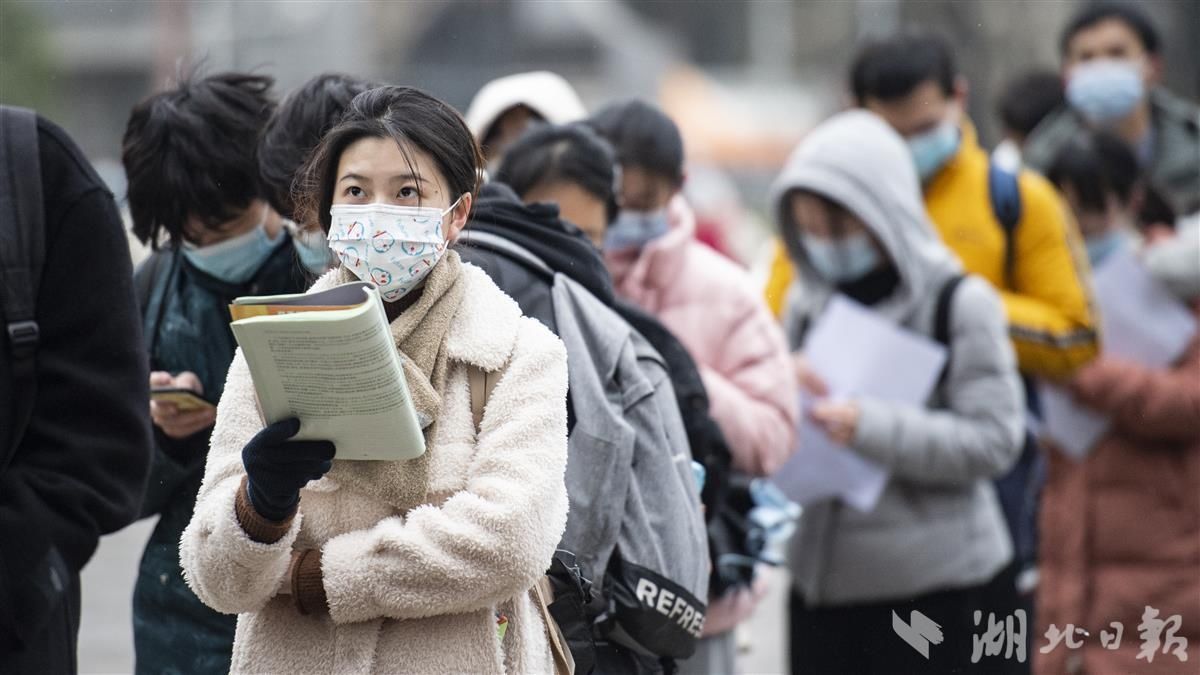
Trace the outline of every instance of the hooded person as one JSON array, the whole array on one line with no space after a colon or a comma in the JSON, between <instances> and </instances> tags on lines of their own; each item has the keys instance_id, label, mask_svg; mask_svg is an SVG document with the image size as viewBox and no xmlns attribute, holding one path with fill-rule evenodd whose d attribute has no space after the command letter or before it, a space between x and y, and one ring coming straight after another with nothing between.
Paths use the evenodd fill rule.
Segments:
<instances>
[{"instance_id":1,"label":"hooded person","mask_svg":"<svg viewBox=\"0 0 1200 675\"><path fill-rule=\"evenodd\" d=\"M867 398L837 401L824 398L824 386L801 355L794 358L798 377L815 402L809 417L835 441L888 471L889 479L875 508L865 514L834 500L807 505L789 553L794 593L791 603L791 655L793 672L947 672L969 664L976 593L1011 561L1012 547L990 478L1003 474L1019 456L1024 403L999 296L982 278L963 277L960 264L938 238L926 214L915 169L903 140L877 115L859 109L837 115L813 131L791 155L773 189L773 204L789 254L800 273L790 292L784 320L792 350L803 350L807 330L835 293L850 296L882 319L919 335L934 336L939 294L948 288L948 365L925 409ZM890 636L894 610L906 623L914 610L945 627L945 642L923 659L901 639L859 640L859 634Z\"/></svg>"},{"instance_id":2,"label":"hooded person","mask_svg":"<svg viewBox=\"0 0 1200 675\"><path fill-rule=\"evenodd\" d=\"M547 71L535 71L506 76L490 81L480 89L469 106L465 117L469 128L479 142L489 164L495 166L507 146L517 139L532 122L563 124L582 119L587 113L578 96L568 81L558 74Z\"/></svg>"}]
</instances>

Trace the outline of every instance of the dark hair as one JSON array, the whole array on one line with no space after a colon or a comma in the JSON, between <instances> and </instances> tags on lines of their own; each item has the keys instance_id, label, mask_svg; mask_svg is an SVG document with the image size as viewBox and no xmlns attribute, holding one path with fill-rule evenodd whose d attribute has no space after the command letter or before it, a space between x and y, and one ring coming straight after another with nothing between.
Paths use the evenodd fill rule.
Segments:
<instances>
[{"instance_id":1,"label":"dark hair","mask_svg":"<svg viewBox=\"0 0 1200 675\"><path fill-rule=\"evenodd\" d=\"M296 214L300 222L320 222L328 232L338 162L347 146L363 138L391 138L397 143L413 171L417 173L410 151L415 148L430 155L454 196L477 191L483 159L478 145L459 113L451 106L421 90L402 86L382 86L363 92L354 98L338 124L325 135L303 169L296 194Z\"/></svg>"},{"instance_id":2,"label":"dark hair","mask_svg":"<svg viewBox=\"0 0 1200 675\"><path fill-rule=\"evenodd\" d=\"M538 125L525 133L509 147L495 175L497 181L507 184L522 197L538 186L568 183L575 185L605 203L608 222L612 222L617 213L616 156L612 146L588 127L579 122L566 125Z\"/></svg>"},{"instance_id":3,"label":"dark hair","mask_svg":"<svg viewBox=\"0 0 1200 675\"><path fill-rule=\"evenodd\" d=\"M1059 46L1061 55L1066 56L1071 40L1079 33L1107 20L1117 20L1126 24L1136 35L1147 53L1157 55L1160 49L1160 36L1147 14L1139 7L1131 3L1103 1L1090 3L1073 16L1061 33Z\"/></svg>"},{"instance_id":4,"label":"dark hair","mask_svg":"<svg viewBox=\"0 0 1200 675\"><path fill-rule=\"evenodd\" d=\"M682 137L676 124L656 106L640 100L630 100L607 105L589 118L586 123L612 144L616 152L618 162L623 166L637 167L667 178L677 185L682 184L683 178L684 153Z\"/></svg>"},{"instance_id":5,"label":"dark hair","mask_svg":"<svg viewBox=\"0 0 1200 675\"><path fill-rule=\"evenodd\" d=\"M128 181L128 199L135 236L156 248L161 231L166 230L172 243L179 243L189 215L197 217L206 227L215 227L236 217L261 194L255 157L259 135L275 104L270 91L275 81L271 77L232 72L197 79L185 78L176 88L148 97L133 108L123 137L122 158Z\"/></svg>"},{"instance_id":6,"label":"dark hair","mask_svg":"<svg viewBox=\"0 0 1200 675\"><path fill-rule=\"evenodd\" d=\"M336 124L355 96L379 85L350 75L328 73L316 76L288 95L279 105L264 128L258 150L258 172L265 194L273 209L285 217L292 218L295 210L292 191L294 181L312 152L326 132Z\"/></svg>"},{"instance_id":7,"label":"dark hair","mask_svg":"<svg viewBox=\"0 0 1200 675\"><path fill-rule=\"evenodd\" d=\"M998 101L998 111L1005 128L1026 137L1052 112L1064 104L1065 100L1063 84L1060 75L1056 72L1039 70L1027 72L1011 80L1005 87Z\"/></svg>"},{"instance_id":8,"label":"dark hair","mask_svg":"<svg viewBox=\"0 0 1200 675\"><path fill-rule=\"evenodd\" d=\"M939 36L924 32L908 32L903 34L866 43L858 52L851 67L850 80L852 93L859 105L864 105L869 97L885 101L893 101L910 95L922 82L934 81L947 97L954 93L954 81L958 71L949 45Z\"/></svg>"},{"instance_id":9,"label":"dark hair","mask_svg":"<svg viewBox=\"0 0 1200 675\"><path fill-rule=\"evenodd\" d=\"M1113 194L1123 203L1127 204L1140 180L1140 171L1137 159L1131 148L1120 138L1108 132L1082 132L1070 140L1056 156L1046 173L1047 177L1061 189L1071 186L1078 197L1082 208L1091 211L1105 211L1108 194Z\"/></svg>"}]
</instances>

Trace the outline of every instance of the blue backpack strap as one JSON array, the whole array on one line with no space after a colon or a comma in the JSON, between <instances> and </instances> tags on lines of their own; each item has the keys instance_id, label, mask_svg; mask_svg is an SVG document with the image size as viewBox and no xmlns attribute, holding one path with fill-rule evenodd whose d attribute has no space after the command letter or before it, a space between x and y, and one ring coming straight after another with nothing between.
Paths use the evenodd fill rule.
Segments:
<instances>
[{"instance_id":1,"label":"blue backpack strap","mask_svg":"<svg viewBox=\"0 0 1200 675\"><path fill-rule=\"evenodd\" d=\"M990 161L988 172L989 197L994 215L1001 225L1005 239L1004 269L1006 284L1011 288L1013 284L1015 260L1015 231L1022 215L1021 198L1017 174L999 167L994 161Z\"/></svg>"}]
</instances>

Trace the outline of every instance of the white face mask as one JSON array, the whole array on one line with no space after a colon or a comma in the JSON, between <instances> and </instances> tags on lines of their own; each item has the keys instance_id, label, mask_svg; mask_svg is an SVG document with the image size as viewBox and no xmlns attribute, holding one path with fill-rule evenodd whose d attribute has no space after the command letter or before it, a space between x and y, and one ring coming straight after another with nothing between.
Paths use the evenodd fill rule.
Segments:
<instances>
[{"instance_id":1,"label":"white face mask","mask_svg":"<svg viewBox=\"0 0 1200 675\"><path fill-rule=\"evenodd\" d=\"M462 196L444 211L433 207L411 207L378 203L359 205L336 204L331 207L331 224L328 235L329 245L344 266L360 279L377 284L384 300L394 303L418 286L444 254L447 246L442 227L445 215L456 209Z\"/></svg>"}]
</instances>

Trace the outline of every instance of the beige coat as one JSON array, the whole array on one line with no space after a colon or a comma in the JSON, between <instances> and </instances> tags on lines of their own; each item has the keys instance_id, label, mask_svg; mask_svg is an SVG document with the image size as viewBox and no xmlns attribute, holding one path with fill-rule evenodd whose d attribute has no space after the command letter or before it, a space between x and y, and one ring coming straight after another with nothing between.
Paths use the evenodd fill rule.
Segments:
<instances>
[{"instance_id":1,"label":"beige coat","mask_svg":"<svg viewBox=\"0 0 1200 675\"><path fill-rule=\"evenodd\" d=\"M252 542L235 517L235 497L244 476L240 450L263 426L246 363L239 351L231 367L219 409L206 471L192 520L181 538L181 561L188 584L204 602L218 611L239 614L232 664L234 673L466 673L553 672L543 624L528 590L545 571L564 530L567 507L564 474L567 452L565 396L567 383L566 354L560 341L538 322L522 317L517 305L476 268L465 265L466 296L452 322L447 345L449 365L441 415L427 449L430 457L428 502L404 513L375 498L336 483L337 470L303 489L299 512L286 535L274 545ZM286 592L292 550L319 549L329 614L300 615ZM499 374L477 436L470 403L468 365ZM496 627L498 611L510 618L506 636L500 640Z\"/></svg>"}]
</instances>

